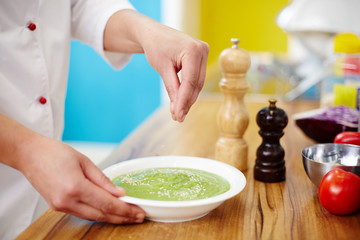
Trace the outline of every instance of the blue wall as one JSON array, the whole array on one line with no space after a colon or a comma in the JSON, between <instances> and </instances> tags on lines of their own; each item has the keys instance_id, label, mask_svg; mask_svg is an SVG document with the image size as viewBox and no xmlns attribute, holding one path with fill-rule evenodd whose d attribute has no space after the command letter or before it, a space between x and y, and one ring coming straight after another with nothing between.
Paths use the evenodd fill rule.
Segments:
<instances>
[{"instance_id":1,"label":"blue wall","mask_svg":"<svg viewBox=\"0 0 360 240\"><path fill-rule=\"evenodd\" d=\"M68 89L65 107L65 126L63 140L70 141L119 142L133 130L160 105L161 97L160 76L151 67L147 62L144 54L134 54L131 61L122 71L115 71L91 48L77 41L71 42L71 52L70 67ZM160 0L132 0L131 2L138 11L160 22Z\"/></svg>"}]
</instances>

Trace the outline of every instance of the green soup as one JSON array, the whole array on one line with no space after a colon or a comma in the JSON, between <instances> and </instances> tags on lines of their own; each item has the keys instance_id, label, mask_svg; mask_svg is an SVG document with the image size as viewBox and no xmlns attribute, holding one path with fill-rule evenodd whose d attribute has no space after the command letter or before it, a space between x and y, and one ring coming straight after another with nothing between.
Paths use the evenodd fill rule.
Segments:
<instances>
[{"instance_id":1,"label":"green soup","mask_svg":"<svg viewBox=\"0 0 360 240\"><path fill-rule=\"evenodd\" d=\"M179 201L203 199L221 194L229 190L230 186L229 182L220 176L212 173L196 169L182 168L153 168L135 171L120 175L112 180L115 185L120 186L125 189L128 196L145 199L171 201Z\"/></svg>"}]
</instances>

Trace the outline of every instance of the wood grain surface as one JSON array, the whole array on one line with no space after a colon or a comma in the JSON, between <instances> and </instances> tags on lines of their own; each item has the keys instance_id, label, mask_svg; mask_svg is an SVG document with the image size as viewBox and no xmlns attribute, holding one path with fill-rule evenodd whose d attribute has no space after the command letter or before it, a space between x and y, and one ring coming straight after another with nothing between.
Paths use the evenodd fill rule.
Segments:
<instances>
[{"instance_id":1,"label":"wood grain surface","mask_svg":"<svg viewBox=\"0 0 360 240\"><path fill-rule=\"evenodd\" d=\"M308 102L294 102L290 103L278 102L277 106L284 109L288 113L289 123L281 140L281 144L285 150L286 172L286 181L279 183L265 183L254 180L253 175L253 170L255 159L255 152L261 141L255 119L256 114L261 108L269 106L266 98L254 100L247 97L245 102L249 113L250 121L244 136L249 145L248 171L243 171L247 179L247 184L244 190L237 196L227 201L204 217L196 220L180 223L161 223L146 221L142 224L117 225L87 221L62 213L49 210L44 214L20 235L17 239L148 239L225 239L354 239L358 239L360 235L360 212L347 216L335 216L323 209L318 199L317 190L307 177L302 164L301 150L305 147L316 143L306 137L296 126L292 118L292 114L319 107L316 103ZM219 136L216 124L216 117L220 104L221 98L204 97L196 103L183 123L172 122L168 107L160 109L121 144L116 150L101 166L103 168L110 164L129 159L148 156L165 155L181 155L214 158L216 142Z\"/></svg>"}]
</instances>

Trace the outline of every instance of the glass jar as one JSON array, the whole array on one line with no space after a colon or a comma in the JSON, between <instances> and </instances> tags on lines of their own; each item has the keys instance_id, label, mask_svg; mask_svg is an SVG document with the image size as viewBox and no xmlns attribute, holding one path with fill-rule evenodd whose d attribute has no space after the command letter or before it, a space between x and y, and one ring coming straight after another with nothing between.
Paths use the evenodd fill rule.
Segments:
<instances>
[{"instance_id":1,"label":"glass jar","mask_svg":"<svg viewBox=\"0 0 360 240\"><path fill-rule=\"evenodd\" d=\"M333 74L325 79L321 84L321 94L320 103L321 107L343 105L359 109L360 89L360 40L357 35L350 33L343 33L335 36L334 41L334 48L335 60L332 66L333 70Z\"/></svg>"}]
</instances>

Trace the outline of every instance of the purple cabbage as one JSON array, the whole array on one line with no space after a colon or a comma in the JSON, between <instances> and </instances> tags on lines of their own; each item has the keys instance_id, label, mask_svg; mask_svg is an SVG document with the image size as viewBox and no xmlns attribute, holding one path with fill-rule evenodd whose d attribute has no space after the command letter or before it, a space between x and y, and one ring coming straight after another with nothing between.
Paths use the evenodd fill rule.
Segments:
<instances>
[{"instance_id":1,"label":"purple cabbage","mask_svg":"<svg viewBox=\"0 0 360 240\"><path fill-rule=\"evenodd\" d=\"M338 106L334 107L318 109L296 114L293 116L296 124L304 133L306 135L312 139L320 143L332 143L336 135L341 132L348 131L357 131L358 127L359 111L355 109L345 106Z\"/></svg>"}]
</instances>

